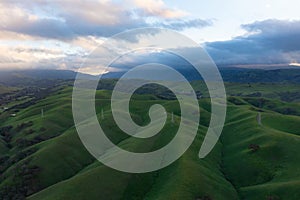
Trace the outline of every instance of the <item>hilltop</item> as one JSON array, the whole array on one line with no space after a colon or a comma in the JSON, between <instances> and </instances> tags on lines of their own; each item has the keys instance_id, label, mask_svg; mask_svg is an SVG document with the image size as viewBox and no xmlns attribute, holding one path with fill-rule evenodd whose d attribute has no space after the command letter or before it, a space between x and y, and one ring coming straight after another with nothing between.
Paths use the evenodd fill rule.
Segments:
<instances>
[{"instance_id":1,"label":"hilltop","mask_svg":"<svg viewBox=\"0 0 300 200\"><path fill-rule=\"evenodd\" d=\"M41 99L26 107L18 108L17 117L2 118L8 113L16 111L13 109L2 113L0 149L1 157L1 169L0 196L7 198L22 199L26 196L29 199L106 199L168 199L281 199L297 200L300 176L298 169L300 159L298 155L300 140L299 136L300 108L299 103L283 101L277 93L280 84L264 84L263 91L260 84L233 84L226 84L228 93L233 95L228 99L228 109L227 120L220 140L212 152L203 160L198 159L198 153L209 123L210 115L210 106L209 99L204 96L199 101L201 112L201 121L196 139L187 152L176 162L164 169L155 172L143 174L129 174L115 171L104 166L93 158L86 150L79 139L75 129L71 111L71 96L72 88L64 83ZM180 119L180 114L177 100L167 100L151 94L136 94L132 101L132 116L135 121L142 125L147 123L149 119L147 112L150 105L158 103L164 106L169 114L168 123L159 135L145 142L131 138L124 134L114 125L109 102L111 91L105 90L98 90L96 97L96 106L100 121L111 140L123 148L147 152L165 145L175 135ZM257 121L257 112L262 112L262 126ZM175 114L175 125L170 122L170 112ZM104 109L105 119L100 119L101 108ZM257 97L249 95L261 91L261 96ZM296 90L297 86L290 84L291 91ZM273 99L267 98L273 94Z\"/></svg>"}]
</instances>

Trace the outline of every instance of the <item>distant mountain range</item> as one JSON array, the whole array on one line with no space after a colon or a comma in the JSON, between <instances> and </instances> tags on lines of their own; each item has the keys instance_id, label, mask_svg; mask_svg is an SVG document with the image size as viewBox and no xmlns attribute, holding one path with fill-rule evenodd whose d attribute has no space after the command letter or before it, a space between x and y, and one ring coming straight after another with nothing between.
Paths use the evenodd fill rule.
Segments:
<instances>
[{"instance_id":1,"label":"distant mountain range","mask_svg":"<svg viewBox=\"0 0 300 200\"><path fill-rule=\"evenodd\" d=\"M18 87L30 86L34 86L36 85L36 81L39 81L40 86L46 85L44 86L46 86L57 81L58 80L73 80L76 78L77 72L69 70L48 70L32 69L30 70L26 70L4 71L0 71L0 85L4 85ZM91 75L85 74L86 77L95 79L96 77Z\"/></svg>"},{"instance_id":2,"label":"distant mountain range","mask_svg":"<svg viewBox=\"0 0 300 200\"><path fill-rule=\"evenodd\" d=\"M277 69L273 70L259 69L251 69L228 67L220 67L220 72L225 82L253 83L258 82L289 82L300 83L300 69L295 68L291 69ZM41 70L38 69L34 70L27 70L5 71L0 71L0 85L16 86L27 86L32 84L32 81L37 80L41 81L41 84L51 81L56 80L73 80L76 78L77 72L69 70ZM201 76L192 69L176 69L190 81L195 80L202 80ZM102 78L120 78L125 72L113 72L102 75ZM98 77L96 76L84 74L88 79L94 79Z\"/></svg>"}]
</instances>

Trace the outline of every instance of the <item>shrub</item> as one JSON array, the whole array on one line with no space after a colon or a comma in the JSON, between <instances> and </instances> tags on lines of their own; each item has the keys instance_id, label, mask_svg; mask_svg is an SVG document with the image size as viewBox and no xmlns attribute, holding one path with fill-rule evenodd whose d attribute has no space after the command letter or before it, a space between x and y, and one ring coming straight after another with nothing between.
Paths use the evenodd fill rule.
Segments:
<instances>
[{"instance_id":1,"label":"shrub","mask_svg":"<svg viewBox=\"0 0 300 200\"><path fill-rule=\"evenodd\" d=\"M259 150L260 148L260 146L256 144L250 144L248 147L249 150L250 148L251 152L255 152Z\"/></svg>"},{"instance_id":2,"label":"shrub","mask_svg":"<svg viewBox=\"0 0 300 200\"><path fill-rule=\"evenodd\" d=\"M269 195L271 196L267 196L266 199L267 200L281 200L279 199L281 198L276 195Z\"/></svg>"}]
</instances>

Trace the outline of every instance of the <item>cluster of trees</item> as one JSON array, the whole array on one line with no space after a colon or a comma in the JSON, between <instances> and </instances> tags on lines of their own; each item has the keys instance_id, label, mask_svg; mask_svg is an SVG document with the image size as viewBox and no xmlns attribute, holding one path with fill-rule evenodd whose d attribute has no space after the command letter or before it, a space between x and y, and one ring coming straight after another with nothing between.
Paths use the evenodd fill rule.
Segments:
<instances>
[{"instance_id":1,"label":"cluster of trees","mask_svg":"<svg viewBox=\"0 0 300 200\"><path fill-rule=\"evenodd\" d=\"M8 144L10 143L12 137L11 133L10 133L13 128L13 126L6 126L1 128L0 129L0 134L4 142Z\"/></svg>"},{"instance_id":2,"label":"cluster of trees","mask_svg":"<svg viewBox=\"0 0 300 200\"><path fill-rule=\"evenodd\" d=\"M292 92L286 91L288 92L282 92L277 94L279 95L281 100L284 101L288 102L292 102L296 100L300 100L300 92Z\"/></svg>"},{"instance_id":3,"label":"cluster of trees","mask_svg":"<svg viewBox=\"0 0 300 200\"><path fill-rule=\"evenodd\" d=\"M17 140L15 145L21 149L15 154L11 156L9 155L2 155L0 158L0 183L7 178L5 173L7 169L13 166L12 170L10 170L9 174L13 173L13 180L8 184L0 188L0 199L10 199L23 200L28 196L34 193L40 189L37 177L37 175L40 171L40 167L30 165L30 156L38 150L36 147L26 148L34 144L46 139L39 136L37 136L32 139L27 141L27 139L23 138ZM9 148L13 148L12 138L14 134L23 131L27 132L33 129L27 129L34 125L32 121L29 121L18 124L16 127L10 126L0 127L0 134L3 139L6 143Z\"/></svg>"},{"instance_id":4,"label":"cluster of trees","mask_svg":"<svg viewBox=\"0 0 300 200\"><path fill-rule=\"evenodd\" d=\"M27 157L31 155L37 151L37 148L34 147L34 148L27 149L19 152L13 156L11 157L7 156L9 155L5 155L1 157L0 158L0 173L2 173L9 167L16 163L17 163Z\"/></svg>"},{"instance_id":5,"label":"cluster of trees","mask_svg":"<svg viewBox=\"0 0 300 200\"><path fill-rule=\"evenodd\" d=\"M39 135L37 137L36 135L33 139L21 138L17 139L16 142L16 146L21 149L28 147L50 139L56 136Z\"/></svg>"},{"instance_id":6,"label":"cluster of trees","mask_svg":"<svg viewBox=\"0 0 300 200\"><path fill-rule=\"evenodd\" d=\"M16 166L13 171L13 181L0 189L0 197L3 199L7 199L22 200L26 199L26 197L31 195L40 190L40 185L37 177L38 173L42 170L37 166L34 166L30 165L30 159L27 159L21 163ZM3 177L0 178L3 179Z\"/></svg>"},{"instance_id":7,"label":"cluster of trees","mask_svg":"<svg viewBox=\"0 0 300 200\"><path fill-rule=\"evenodd\" d=\"M27 121L29 122L24 122L18 125L17 124L16 130L17 132L21 131L26 128L33 126L33 122L31 121Z\"/></svg>"}]
</instances>

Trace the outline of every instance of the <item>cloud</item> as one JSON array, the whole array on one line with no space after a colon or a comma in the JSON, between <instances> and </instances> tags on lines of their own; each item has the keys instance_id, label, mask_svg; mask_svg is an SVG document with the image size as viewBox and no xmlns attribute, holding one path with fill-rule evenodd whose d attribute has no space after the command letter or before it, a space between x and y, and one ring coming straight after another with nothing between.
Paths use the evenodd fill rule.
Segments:
<instances>
[{"instance_id":1,"label":"cloud","mask_svg":"<svg viewBox=\"0 0 300 200\"><path fill-rule=\"evenodd\" d=\"M51 1L33 0L29 2L18 0L12 0L10 1L4 1L0 2L0 14L3 16L0 22L0 31L7 31L31 36L64 40L68 40L83 36L89 36L108 37L128 29L153 26L157 26L171 28L177 30L183 30L187 28L202 28L212 24L200 19L189 20L188 21L178 19L187 15L185 12L177 9L171 9L166 6L162 0L130 0L127 6L126 1L117 3L113 1L103 0L75 1L67 0L61 1L55 0ZM149 23L149 17L154 18L157 23Z\"/></svg>"},{"instance_id":2,"label":"cloud","mask_svg":"<svg viewBox=\"0 0 300 200\"><path fill-rule=\"evenodd\" d=\"M145 16L153 16L170 19L174 18L178 18L183 17L188 15L188 13L184 11L177 9L172 9L168 8L162 0L132 0L133 5L136 7L137 7L137 12Z\"/></svg>"},{"instance_id":3,"label":"cloud","mask_svg":"<svg viewBox=\"0 0 300 200\"><path fill-rule=\"evenodd\" d=\"M300 21L278 20L271 19L269 20L259 21L249 24L242 25L241 27L247 31L247 34L243 36L233 38L232 40L226 41L206 43L205 47L215 61L220 64L254 64L263 63L267 64L282 63L289 63L294 60L300 60Z\"/></svg>"},{"instance_id":4,"label":"cloud","mask_svg":"<svg viewBox=\"0 0 300 200\"><path fill-rule=\"evenodd\" d=\"M243 28L249 32L259 32L256 34L250 35L249 38L258 42L262 45L271 49L281 50L285 52L300 50L300 40L299 36L300 32L300 21L292 21L276 20L273 19L269 20L261 21L250 24L242 25Z\"/></svg>"},{"instance_id":5,"label":"cloud","mask_svg":"<svg viewBox=\"0 0 300 200\"><path fill-rule=\"evenodd\" d=\"M293 66L300 67L300 63L295 63L293 62L289 64L289 66Z\"/></svg>"},{"instance_id":6,"label":"cloud","mask_svg":"<svg viewBox=\"0 0 300 200\"><path fill-rule=\"evenodd\" d=\"M214 25L212 24L214 23L210 20L194 19L190 20L182 20L176 21L176 20L163 23L158 23L157 26L161 27L175 30L180 31L181 31L188 28L202 28L210 26Z\"/></svg>"},{"instance_id":7,"label":"cloud","mask_svg":"<svg viewBox=\"0 0 300 200\"><path fill-rule=\"evenodd\" d=\"M8 1L0 1L0 68L47 68L74 69L78 68L84 59L90 52L107 38L115 34L134 28L153 27L169 28L180 31L191 28L201 28L212 25L211 20L191 19L188 13L180 9L168 7L162 0L127 0L123 1L103 0L89 0L85 1L77 0L33 0L29 1L17 0L10 0ZM141 35L129 35L123 39L127 42L138 43ZM96 59L87 64L89 69L97 68ZM141 34L151 35L156 33L141 31Z\"/></svg>"},{"instance_id":8,"label":"cloud","mask_svg":"<svg viewBox=\"0 0 300 200\"><path fill-rule=\"evenodd\" d=\"M94 35L107 37L129 28L134 28L146 25L143 19L133 19L130 14L120 6L111 2L89 1L89 3L85 3L81 1L77 1L73 2L69 1L53 1L43 4L39 1L34 1L28 4L16 4L0 3L0 15L7 17L1 21L3 22L0 27L2 31L7 31L34 36L58 39L71 39L80 36ZM39 14L34 13L34 11L38 6ZM52 13L49 7L56 10Z\"/></svg>"},{"instance_id":9,"label":"cloud","mask_svg":"<svg viewBox=\"0 0 300 200\"><path fill-rule=\"evenodd\" d=\"M68 45L62 42L48 41L27 41L25 42L7 41L5 42L0 42L0 69L20 69L35 68L54 69L58 69L62 67L60 66L65 66L69 69L74 69L74 67L80 66L87 54L83 49L74 47L72 45Z\"/></svg>"}]
</instances>

